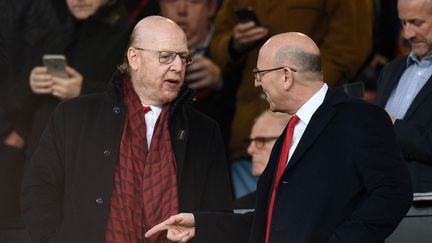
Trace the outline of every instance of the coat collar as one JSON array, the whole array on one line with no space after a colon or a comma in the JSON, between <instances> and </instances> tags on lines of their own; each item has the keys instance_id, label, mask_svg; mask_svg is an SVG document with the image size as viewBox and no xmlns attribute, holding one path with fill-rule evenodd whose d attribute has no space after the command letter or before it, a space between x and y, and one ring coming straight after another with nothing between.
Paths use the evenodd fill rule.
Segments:
<instances>
[{"instance_id":1,"label":"coat collar","mask_svg":"<svg viewBox=\"0 0 432 243\"><path fill-rule=\"evenodd\" d=\"M336 112L336 106L344 101L349 97L341 91L329 88L327 92L323 103L316 111L313 115L297 146L284 172L284 175L289 170L293 168L299 161L304 154L322 132L329 123ZM269 175L274 179L273 175L276 168L286 132L284 131L278 139L275 144L271 154L267 168Z\"/></svg>"},{"instance_id":2,"label":"coat collar","mask_svg":"<svg viewBox=\"0 0 432 243\"><path fill-rule=\"evenodd\" d=\"M184 161L186 157L186 147L188 143L189 124L188 117L185 113L181 111L186 104L192 103L195 99L195 92L185 86L183 86L175 100L172 103L171 111L170 111L168 124L170 132L173 148L175 151L177 167L177 175L178 181L181 181ZM113 74L107 90L106 98L112 105L113 112L119 114L124 113L124 105L122 92L123 82L128 76L117 71Z\"/></svg>"},{"instance_id":3,"label":"coat collar","mask_svg":"<svg viewBox=\"0 0 432 243\"><path fill-rule=\"evenodd\" d=\"M284 173L288 170L292 168L298 162L302 156L308 149L322 132L328 124L336 112L335 106L340 103L346 100L347 96L341 91L329 89L327 93L323 103L316 111L313 115L305 131L290 160Z\"/></svg>"},{"instance_id":4,"label":"coat collar","mask_svg":"<svg viewBox=\"0 0 432 243\"><path fill-rule=\"evenodd\" d=\"M341 103L347 100L348 96L340 90L334 90L329 87L323 103L316 111L313 115L295 150L282 177L297 164L310 147L330 122L332 118L336 113L336 106ZM263 174L264 175L259 178L262 190L271 194L271 189L270 189L274 182L274 177L279 158L286 132L284 131L280 137L279 137L274 146L267 166Z\"/></svg>"},{"instance_id":5,"label":"coat collar","mask_svg":"<svg viewBox=\"0 0 432 243\"><path fill-rule=\"evenodd\" d=\"M407 57L401 58L400 58L396 60L395 61L393 69L389 67L387 70L389 70L389 75L385 75L385 80L381 80L383 74L381 74L381 76L380 81L385 82L383 85L382 96L378 96L377 104L381 107L385 107L385 105L392 91L397 84L399 80L406 68L407 63L406 58ZM386 69L385 69L381 72L384 73Z\"/></svg>"}]
</instances>

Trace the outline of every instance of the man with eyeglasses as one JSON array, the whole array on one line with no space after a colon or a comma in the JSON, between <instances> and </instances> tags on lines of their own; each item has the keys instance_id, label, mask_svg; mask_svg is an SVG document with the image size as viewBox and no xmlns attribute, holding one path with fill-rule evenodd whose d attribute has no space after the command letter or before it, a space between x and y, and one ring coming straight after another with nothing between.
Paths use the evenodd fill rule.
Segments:
<instances>
[{"instance_id":1,"label":"man with eyeglasses","mask_svg":"<svg viewBox=\"0 0 432 243\"><path fill-rule=\"evenodd\" d=\"M274 144L276 140L282 133L290 118L289 114L274 112L267 110L257 117L251 131L249 139L247 141L249 145L247 151L251 158L252 163L250 172L255 177L259 177L264 170L267 164ZM233 207L237 209L253 209L255 206L256 192L254 191L241 197L233 202Z\"/></svg>"},{"instance_id":2,"label":"man with eyeglasses","mask_svg":"<svg viewBox=\"0 0 432 243\"><path fill-rule=\"evenodd\" d=\"M33 157L23 183L22 198L23 215L33 242L99 242L112 243L167 242L166 236L160 235L144 240L144 232L170 215L186 211L231 211L230 189L225 154L221 137L217 124L191 107L189 103L193 98L193 92L183 85L186 66L192 61L184 32L177 24L161 16L151 16L140 21L134 28L125 57L125 63L119 68L121 72L114 75L107 93L85 96L62 103L57 107Z\"/></svg>"},{"instance_id":3,"label":"man with eyeglasses","mask_svg":"<svg viewBox=\"0 0 432 243\"><path fill-rule=\"evenodd\" d=\"M342 91L334 90L324 83L321 69L320 50L310 37L298 32L289 32L273 36L260 48L255 73L255 87L261 87L273 112L281 112L293 115L284 131L275 143L267 165L258 182L255 208L255 212L241 215L201 212L177 214L146 232L148 237L159 231L168 230L167 237L174 241L186 242L194 237L194 243L232 242L238 243L383 243L385 239L397 226L410 207L412 196L409 174L396 142L391 121L384 110L363 100L346 95Z\"/></svg>"}]
</instances>

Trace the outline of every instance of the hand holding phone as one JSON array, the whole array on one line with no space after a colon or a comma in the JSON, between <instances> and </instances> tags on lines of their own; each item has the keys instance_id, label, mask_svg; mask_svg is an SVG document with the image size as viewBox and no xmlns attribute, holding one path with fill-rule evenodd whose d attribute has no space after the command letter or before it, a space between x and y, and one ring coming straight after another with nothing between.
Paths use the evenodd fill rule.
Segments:
<instances>
[{"instance_id":1,"label":"hand holding phone","mask_svg":"<svg viewBox=\"0 0 432 243\"><path fill-rule=\"evenodd\" d=\"M66 65L67 67L66 59L64 55L52 54L47 54L43 56L43 60L44 66L48 68L48 73L56 77L64 78L68 78L68 75L66 71Z\"/></svg>"},{"instance_id":2,"label":"hand holding phone","mask_svg":"<svg viewBox=\"0 0 432 243\"><path fill-rule=\"evenodd\" d=\"M260 42L264 38L268 35L269 31L268 29L262 26L251 7L244 8L236 9L235 13L239 22L239 23L234 26L233 30L232 43L232 47L236 52L241 53L245 51Z\"/></svg>"},{"instance_id":3,"label":"hand holding phone","mask_svg":"<svg viewBox=\"0 0 432 243\"><path fill-rule=\"evenodd\" d=\"M66 69L67 74L68 78L53 77L52 95L57 97L61 100L65 100L70 99L75 97L80 96L83 83L83 76L76 70L71 67L67 66Z\"/></svg>"},{"instance_id":4,"label":"hand holding phone","mask_svg":"<svg viewBox=\"0 0 432 243\"><path fill-rule=\"evenodd\" d=\"M33 93L41 95L50 94L51 94L52 90L53 82L53 77L48 71L47 67L43 66L38 66L33 68L30 74L29 81L30 86Z\"/></svg>"}]
</instances>

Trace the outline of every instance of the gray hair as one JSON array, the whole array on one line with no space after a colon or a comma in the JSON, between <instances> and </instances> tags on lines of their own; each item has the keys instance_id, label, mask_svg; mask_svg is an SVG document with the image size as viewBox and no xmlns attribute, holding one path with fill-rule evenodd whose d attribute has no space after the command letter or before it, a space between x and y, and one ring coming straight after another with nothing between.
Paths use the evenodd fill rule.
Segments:
<instances>
[{"instance_id":1,"label":"gray hair","mask_svg":"<svg viewBox=\"0 0 432 243\"><path fill-rule=\"evenodd\" d=\"M284 46L277 51L275 55L275 63L281 66L286 65L288 62L294 65L297 69L297 71L307 72L322 73L321 64L321 58L319 54L315 54L307 51L301 48L296 47Z\"/></svg>"}]
</instances>

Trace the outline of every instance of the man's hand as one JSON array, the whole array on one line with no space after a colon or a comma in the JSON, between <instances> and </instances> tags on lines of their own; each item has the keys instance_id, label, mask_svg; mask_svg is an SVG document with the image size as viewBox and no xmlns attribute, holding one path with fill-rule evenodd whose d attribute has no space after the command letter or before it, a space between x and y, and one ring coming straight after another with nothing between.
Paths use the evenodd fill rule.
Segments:
<instances>
[{"instance_id":1,"label":"man's hand","mask_svg":"<svg viewBox=\"0 0 432 243\"><path fill-rule=\"evenodd\" d=\"M33 68L30 75L30 86L32 91L36 94L50 94L52 93L53 77L52 75L48 73L48 69L46 67L42 66L38 66L34 68Z\"/></svg>"},{"instance_id":2,"label":"man's hand","mask_svg":"<svg viewBox=\"0 0 432 243\"><path fill-rule=\"evenodd\" d=\"M221 81L221 71L219 67L209 59L203 56L198 55L194 57L193 63L187 66L187 70L186 74L185 81L189 88L193 89L208 88L215 88L219 86Z\"/></svg>"},{"instance_id":3,"label":"man's hand","mask_svg":"<svg viewBox=\"0 0 432 243\"><path fill-rule=\"evenodd\" d=\"M266 28L261 26L256 26L254 22L250 21L245 23L240 23L235 26L233 30L233 47L238 53L242 52L255 44L260 40L266 36L269 32L270 31Z\"/></svg>"},{"instance_id":4,"label":"man's hand","mask_svg":"<svg viewBox=\"0 0 432 243\"><path fill-rule=\"evenodd\" d=\"M145 238L149 238L160 231L167 230L167 239L171 240L171 241L184 243L192 239L195 235L195 224L194 215L190 213L183 213L174 215L159 224L155 226L145 233Z\"/></svg>"},{"instance_id":5,"label":"man's hand","mask_svg":"<svg viewBox=\"0 0 432 243\"><path fill-rule=\"evenodd\" d=\"M53 82L52 90L52 94L62 100L65 100L70 99L76 97L80 95L83 81L83 78L81 74L74 69L68 66L66 68L67 75L68 73L69 78L64 78L54 77L52 78Z\"/></svg>"},{"instance_id":6,"label":"man's hand","mask_svg":"<svg viewBox=\"0 0 432 243\"><path fill-rule=\"evenodd\" d=\"M13 131L5 138L4 143L4 144L15 148L17 149L21 149L23 148L25 144L24 139L15 131Z\"/></svg>"}]
</instances>

